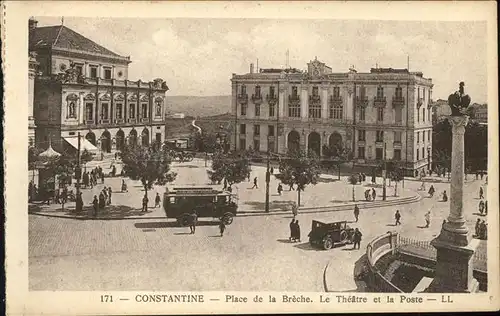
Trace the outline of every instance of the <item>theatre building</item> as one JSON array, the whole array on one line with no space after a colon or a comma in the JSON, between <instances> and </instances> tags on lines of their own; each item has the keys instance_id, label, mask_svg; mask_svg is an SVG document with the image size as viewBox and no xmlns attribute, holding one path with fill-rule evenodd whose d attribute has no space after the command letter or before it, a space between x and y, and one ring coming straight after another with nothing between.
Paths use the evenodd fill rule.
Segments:
<instances>
[{"instance_id":1,"label":"theatre building","mask_svg":"<svg viewBox=\"0 0 500 316\"><path fill-rule=\"evenodd\" d=\"M263 152L269 151L284 154L291 148L299 148L313 152L323 157L324 148L340 146L351 150L356 164L373 166L384 159L400 161L409 174L414 174L416 170L427 168L431 165L432 142L432 114L430 109L433 83L431 79L424 78L422 72L410 72L406 69L373 68L367 73L357 72L353 67L344 73L334 73L330 67L316 59L307 64L307 71L301 71L294 68L280 69L261 69L256 72L250 64L250 73L232 76L232 113L236 128L231 140L232 149L251 149Z\"/></svg>"},{"instance_id":2,"label":"theatre building","mask_svg":"<svg viewBox=\"0 0 500 316\"><path fill-rule=\"evenodd\" d=\"M45 149L51 146L61 153L67 147L74 147L77 142L76 135L81 134L83 147L97 147L102 153L121 149L125 143L138 143L146 145L155 141L163 142L165 137L165 116L167 84L161 79L156 79L151 82L133 81L128 80L128 67L131 62L130 57L121 56L105 48L63 25L43 27L37 27L37 22L30 18L29 25L29 48L38 63L38 74L34 81L34 124L36 128L35 141L38 148Z\"/></svg>"}]
</instances>

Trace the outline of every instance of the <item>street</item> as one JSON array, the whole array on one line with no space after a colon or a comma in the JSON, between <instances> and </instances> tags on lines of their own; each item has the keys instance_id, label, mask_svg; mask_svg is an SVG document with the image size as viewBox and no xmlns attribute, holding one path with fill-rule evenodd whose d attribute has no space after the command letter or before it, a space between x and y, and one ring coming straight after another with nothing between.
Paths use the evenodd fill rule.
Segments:
<instances>
[{"instance_id":1,"label":"street","mask_svg":"<svg viewBox=\"0 0 500 316\"><path fill-rule=\"evenodd\" d=\"M290 215L272 215L237 217L227 229L223 237L219 236L218 223L206 218L201 219L195 235L189 235L189 227L177 227L172 219L80 220L29 215L29 290L194 290L207 291L228 290L251 291L324 291L323 275L326 264L333 258L338 262L338 290L344 290L352 285L354 264L364 253L366 243L376 236L391 230L400 231L402 235L427 242L437 235L449 211L449 202L438 202L439 196L443 190L449 190L449 183L434 183L437 193L433 199L427 198L427 193L419 191L426 197L417 203L361 210L359 223L353 223L353 210L313 214L299 214L297 218L301 226L302 242L292 243L288 242ZM349 225L359 228L363 234L361 250L350 250L350 245L326 251L309 246L307 235L313 219L325 222L343 220L350 221ZM465 206L469 226L473 231L477 210L477 192L482 181L470 181L465 183ZM416 191L422 182L406 180L405 189ZM429 208L432 214L431 228L425 228L424 214ZM400 209L402 217L400 226L394 226L394 211ZM197 168L185 168L188 172L180 179L189 179ZM254 167L256 174L263 170ZM140 196L133 196L139 202ZM315 191L310 189L305 194Z\"/></svg>"}]
</instances>

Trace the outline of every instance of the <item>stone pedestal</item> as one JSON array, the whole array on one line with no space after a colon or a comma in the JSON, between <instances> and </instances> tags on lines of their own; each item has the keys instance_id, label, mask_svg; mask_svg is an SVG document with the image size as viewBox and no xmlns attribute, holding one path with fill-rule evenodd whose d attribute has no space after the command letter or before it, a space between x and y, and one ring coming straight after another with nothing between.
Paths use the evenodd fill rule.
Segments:
<instances>
[{"instance_id":1,"label":"stone pedestal","mask_svg":"<svg viewBox=\"0 0 500 316\"><path fill-rule=\"evenodd\" d=\"M465 127L468 122L468 116L450 116L449 121L452 126L452 149L451 172L451 188L449 197L450 205L450 213L447 221L443 226L440 235L430 243L437 249L437 260L435 277L426 291L431 292L448 293L452 292L461 293L469 293L477 291L478 287L478 282L473 277L473 255L479 240L472 240L471 235L467 229L466 222L464 215L463 204L464 158L464 141Z\"/></svg>"}]
</instances>

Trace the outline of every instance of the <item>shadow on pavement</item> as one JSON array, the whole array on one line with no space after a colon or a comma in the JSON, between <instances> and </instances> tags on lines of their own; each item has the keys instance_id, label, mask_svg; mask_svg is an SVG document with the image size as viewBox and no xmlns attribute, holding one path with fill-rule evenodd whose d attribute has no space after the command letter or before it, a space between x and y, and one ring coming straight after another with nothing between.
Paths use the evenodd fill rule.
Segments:
<instances>
[{"instance_id":1,"label":"shadow on pavement","mask_svg":"<svg viewBox=\"0 0 500 316\"><path fill-rule=\"evenodd\" d=\"M377 184L367 183L369 184L365 184L364 187L379 188L383 188L383 185L381 184Z\"/></svg>"},{"instance_id":2,"label":"shadow on pavement","mask_svg":"<svg viewBox=\"0 0 500 316\"><path fill-rule=\"evenodd\" d=\"M179 225L176 221L170 221L168 222L145 222L135 223L134 225L135 227L140 229L157 228L170 228L175 227L177 228L184 227ZM219 225L219 221L198 221L196 226L217 226ZM190 227L186 226L185 228L187 229Z\"/></svg>"},{"instance_id":3,"label":"shadow on pavement","mask_svg":"<svg viewBox=\"0 0 500 316\"><path fill-rule=\"evenodd\" d=\"M334 199L329 202L334 203L346 203L351 202L353 201L347 200L338 200Z\"/></svg>"},{"instance_id":4,"label":"shadow on pavement","mask_svg":"<svg viewBox=\"0 0 500 316\"><path fill-rule=\"evenodd\" d=\"M289 210L290 207L294 201L289 200L287 201L271 201L269 204L270 209L277 210ZM255 201L246 201L248 202L244 202L244 204L251 206L254 210L261 210L265 209L265 202Z\"/></svg>"},{"instance_id":5,"label":"shadow on pavement","mask_svg":"<svg viewBox=\"0 0 500 316\"><path fill-rule=\"evenodd\" d=\"M488 214L483 214L475 212L476 213L472 213L472 215L480 216L483 217L484 217Z\"/></svg>"},{"instance_id":6,"label":"shadow on pavement","mask_svg":"<svg viewBox=\"0 0 500 316\"><path fill-rule=\"evenodd\" d=\"M317 248L312 246L309 242L305 242L303 243L294 245L293 247L303 250L312 251L325 251L322 248L318 247Z\"/></svg>"},{"instance_id":7,"label":"shadow on pavement","mask_svg":"<svg viewBox=\"0 0 500 316\"><path fill-rule=\"evenodd\" d=\"M198 166L194 165L177 165L173 167L177 168L199 168Z\"/></svg>"},{"instance_id":8,"label":"shadow on pavement","mask_svg":"<svg viewBox=\"0 0 500 316\"><path fill-rule=\"evenodd\" d=\"M287 243L291 244L292 242L291 243L290 239L277 239L278 242L283 243Z\"/></svg>"},{"instance_id":9,"label":"shadow on pavement","mask_svg":"<svg viewBox=\"0 0 500 316\"><path fill-rule=\"evenodd\" d=\"M320 177L318 181L320 183L331 183L340 181L342 181L338 179L326 178Z\"/></svg>"}]
</instances>

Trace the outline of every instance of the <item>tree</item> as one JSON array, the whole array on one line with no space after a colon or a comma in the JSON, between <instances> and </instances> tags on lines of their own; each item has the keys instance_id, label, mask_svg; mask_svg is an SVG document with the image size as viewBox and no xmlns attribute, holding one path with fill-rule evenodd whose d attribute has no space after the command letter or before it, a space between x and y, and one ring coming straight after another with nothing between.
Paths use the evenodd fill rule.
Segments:
<instances>
[{"instance_id":1,"label":"tree","mask_svg":"<svg viewBox=\"0 0 500 316\"><path fill-rule=\"evenodd\" d=\"M213 153L219 149L220 149L221 145L221 144L217 142L217 135L212 133L195 133L195 134L191 136L190 143L192 143L195 150L202 152L209 153Z\"/></svg>"},{"instance_id":2,"label":"tree","mask_svg":"<svg viewBox=\"0 0 500 316\"><path fill-rule=\"evenodd\" d=\"M59 186L65 188L70 184L75 172L75 167L77 166L77 162L75 157L67 155L62 155L58 157L46 158L41 158L40 162L44 163L44 168L48 174L53 175L54 179L53 180L57 178ZM62 207L64 210L64 198L62 201Z\"/></svg>"},{"instance_id":3,"label":"tree","mask_svg":"<svg viewBox=\"0 0 500 316\"><path fill-rule=\"evenodd\" d=\"M85 149L81 152L80 157L80 162L83 166L84 165L89 162L93 160L93 155L86 149Z\"/></svg>"},{"instance_id":4,"label":"tree","mask_svg":"<svg viewBox=\"0 0 500 316\"><path fill-rule=\"evenodd\" d=\"M355 185L357 185L359 180L358 175L354 174L351 174L348 179L348 181L352 186L352 200L353 202L356 201L355 196Z\"/></svg>"},{"instance_id":5,"label":"tree","mask_svg":"<svg viewBox=\"0 0 500 316\"><path fill-rule=\"evenodd\" d=\"M231 186L236 183L240 183L249 177L251 170L248 158L244 153L225 153L222 151L217 151L212 158L211 170L207 170L210 180L214 183L219 183L224 180Z\"/></svg>"},{"instance_id":6,"label":"tree","mask_svg":"<svg viewBox=\"0 0 500 316\"><path fill-rule=\"evenodd\" d=\"M314 152L310 152L308 156L304 151L298 150L300 151L289 151L286 157L280 160L279 167L280 173L274 176L283 183L290 186L295 184L297 185L298 201L298 206L300 206L301 191L304 191L306 186L310 184L317 184L320 174L320 167L318 158Z\"/></svg>"},{"instance_id":7,"label":"tree","mask_svg":"<svg viewBox=\"0 0 500 316\"><path fill-rule=\"evenodd\" d=\"M327 166L331 166L335 167L338 171L338 178L340 181L340 166L344 163L350 161L352 157L352 153L350 149L345 147L341 144L330 145L323 145L323 156L326 158L325 163Z\"/></svg>"},{"instance_id":8,"label":"tree","mask_svg":"<svg viewBox=\"0 0 500 316\"><path fill-rule=\"evenodd\" d=\"M395 182L394 195L395 198L397 195L398 183L403 180L403 170L399 164L399 162L393 161L391 163L392 165L391 170L389 174L389 179Z\"/></svg>"},{"instance_id":9,"label":"tree","mask_svg":"<svg viewBox=\"0 0 500 316\"><path fill-rule=\"evenodd\" d=\"M172 158L169 154L168 149L156 149L152 146L131 145L125 148L122 154L122 159L123 169L126 176L133 180L139 180L144 188L147 197L148 190L152 189L152 185L164 185L175 180L176 176L176 173L171 171L171 166Z\"/></svg>"}]
</instances>

